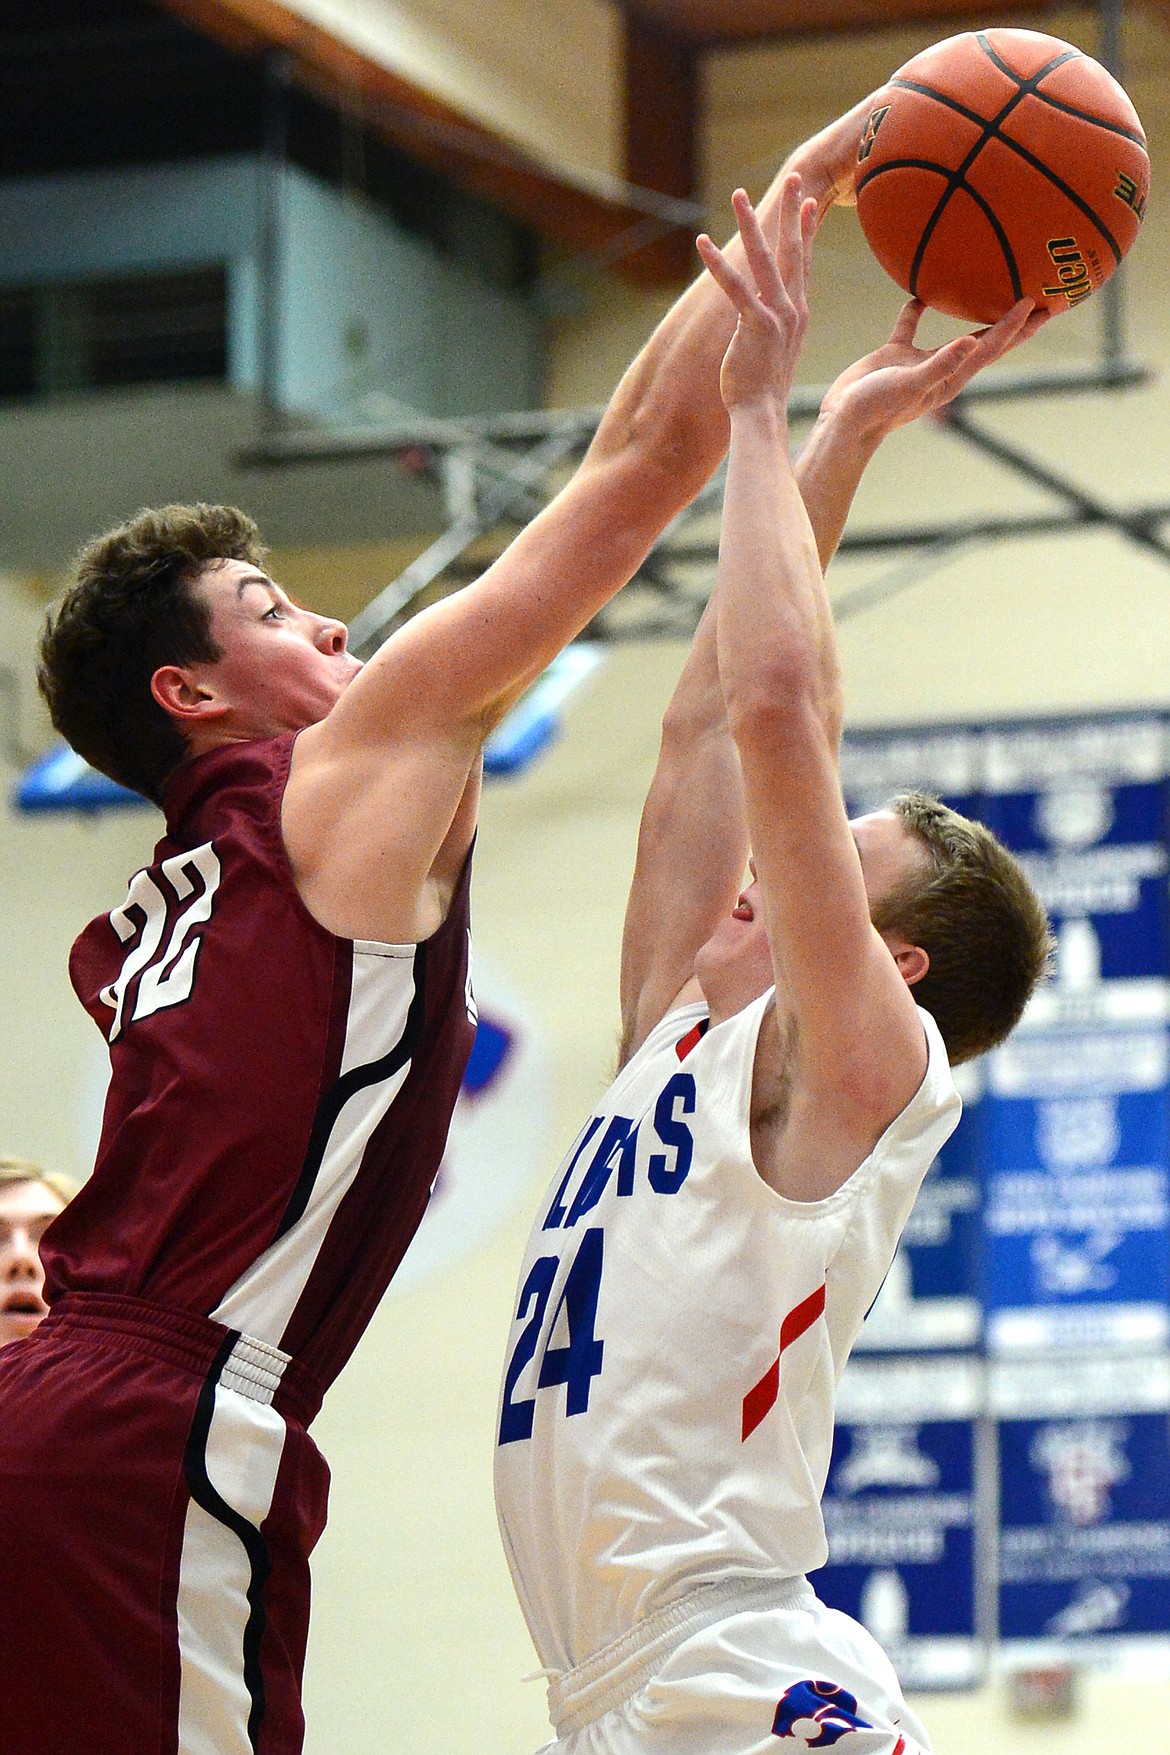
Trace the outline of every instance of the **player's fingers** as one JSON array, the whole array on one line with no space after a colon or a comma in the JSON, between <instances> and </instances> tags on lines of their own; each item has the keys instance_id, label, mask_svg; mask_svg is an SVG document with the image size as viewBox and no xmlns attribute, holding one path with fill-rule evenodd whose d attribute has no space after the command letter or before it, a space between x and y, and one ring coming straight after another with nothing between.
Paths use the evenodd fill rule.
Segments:
<instances>
[{"instance_id":1,"label":"player's fingers","mask_svg":"<svg viewBox=\"0 0 1170 1755\"><path fill-rule=\"evenodd\" d=\"M803 297L808 242L805 231L805 202L803 182L798 173L792 173L786 180L782 190L776 260L786 288L794 299Z\"/></svg>"},{"instance_id":2,"label":"player's fingers","mask_svg":"<svg viewBox=\"0 0 1170 1755\"><path fill-rule=\"evenodd\" d=\"M758 300L743 277L705 232L696 238L696 248L706 268L741 314L750 314L757 306Z\"/></svg>"},{"instance_id":3,"label":"player's fingers","mask_svg":"<svg viewBox=\"0 0 1170 1755\"><path fill-rule=\"evenodd\" d=\"M921 391L930 406L938 406L950 400L976 372L982 363L976 339L969 335L956 338L937 349L915 368L915 375Z\"/></svg>"},{"instance_id":4,"label":"player's fingers","mask_svg":"<svg viewBox=\"0 0 1170 1755\"><path fill-rule=\"evenodd\" d=\"M785 279L781 253L785 250L785 223L791 224L791 215L785 213L791 199L788 185L793 179L787 179L782 195L780 222L780 239L775 257L769 246L749 198L744 190L738 188L733 195L733 206L748 263L760 294L769 306L777 309L785 300Z\"/></svg>"},{"instance_id":5,"label":"player's fingers","mask_svg":"<svg viewBox=\"0 0 1170 1755\"><path fill-rule=\"evenodd\" d=\"M802 245L802 264L806 293L810 276L814 244L819 221L819 209L815 197L807 197L802 202L800 212L800 222Z\"/></svg>"},{"instance_id":6,"label":"player's fingers","mask_svg":"<svg viewBox=\"0 0 1170 1755\"><path fill-rule=\"evenodd\" d=\"M904 303L891 334L891 342L900 345L912 345L925 307L919 299L912 298Z\"/></svg>"},{"instance_id":7,"label":"player's fingers","mask_svg":"<svg viewBox=\"0 0 1170 1755\"><path fill-rule=\"evenodd\" d=\"M1019 300L997 323L975 333L987 362L997 358L1022 338L1025 327L1034 310L1034 302L1030 297Z\"/></svg>"}]
</instances>

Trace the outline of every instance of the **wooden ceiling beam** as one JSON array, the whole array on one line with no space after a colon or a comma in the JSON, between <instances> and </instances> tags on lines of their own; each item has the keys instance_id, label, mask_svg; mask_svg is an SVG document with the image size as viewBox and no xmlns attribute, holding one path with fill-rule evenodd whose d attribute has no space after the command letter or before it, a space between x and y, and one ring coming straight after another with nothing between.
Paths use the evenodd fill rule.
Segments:
<instances>
[{"instance_id":1,"label":"wooden ceiling beam","mask_svg":"<svg viewBox=\"0 0 1170 1755\"><path fill-rule=\"evenodd\" d=\"M975 6L971 0L618 0L625 10L651 21L696 47L729 46L743 41L891 28L930 21L961 20L960 28L991 22L1000 17L1011 23L1019 19L1019 0L986 0ZM1057 9L1059 0L1029 0L1028 14Z\"/></svg>"},{"instance_id":2,"label":"wooden ceiling beam","mask_svg":"<svg viewBox=\"0 0 1170 1755\"><path fill-rule=\"evenodd\" d=\"M279 53L287 56L292 78L331 107L346 102L377 132L411 157L448 177L455 184L488 200L547 239L573 252L595 252L609 259L617 271L636 283L654 286L677 280L677 266L660 240L627 253L622 241L658 230L640 209L601 197L556 175L531 155L276 0L156 0L166 10L234 52L251 55Z\"/></svg>"},{"instance_id":3,"label":"wooden ceiling beam","mask_svg":"<svg viewBox=\"0 0 1170 1755\"><path fill-rule=\"evenodd\" d=\"M639 12L627 11L624 16L624 61L625 177L631 184L689 202L695 198L698 179L698 149L697 142L699 87L696 48ZM691 230L669 230L644 252L660 266L663 279L688 280L696 270L697 262Z\"/></svg>"}]
</instances>

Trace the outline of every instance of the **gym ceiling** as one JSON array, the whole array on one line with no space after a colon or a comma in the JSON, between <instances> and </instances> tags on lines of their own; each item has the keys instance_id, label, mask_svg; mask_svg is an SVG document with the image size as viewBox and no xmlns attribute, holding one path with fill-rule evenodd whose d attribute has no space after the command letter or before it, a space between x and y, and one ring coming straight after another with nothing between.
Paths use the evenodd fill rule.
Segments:
<instances>
[{"instance_id":1,"label":"gym ceiling","mask_svg":"<svg viewBox=\"0 0 1170 1755\"><path fill-rule=\"evenodd\" d=\"M292 156L328 176L345 148L339 137L339 106L399 163L436 173L493 202L542 237L575 251L606 250L646 213L633 189L688 201L698 189L699 68L705 51L759 41L872 31L938 20L940 33L998 22L1039 25L1055 5L984 0L977 10L946 0L618 0L625 38L625 179L632 191L608 201L568 180L302 14L294 0L42 0L0 0L0 96L7 125L0 139L0 177L262 149L274 75L285 84ZM681 280L692 272L691 228L662 226L642 248L624 255L620 267L632 279L651 284ZM1170 21L1170 0L1146 0L1146 8Z\"/></svg>"}]
</instances>

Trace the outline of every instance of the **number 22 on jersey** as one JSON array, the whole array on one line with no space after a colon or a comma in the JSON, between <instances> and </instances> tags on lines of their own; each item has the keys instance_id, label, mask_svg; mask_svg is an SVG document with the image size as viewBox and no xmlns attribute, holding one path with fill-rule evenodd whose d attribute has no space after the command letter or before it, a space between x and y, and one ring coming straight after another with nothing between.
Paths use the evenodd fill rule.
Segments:
<instances>
[{"instance_id":1,"label":"number 22 on jersey","mask_svg":"<svg viewBox=\"0 0 1170 1755\"><path fill-rule=\"evenodd\" d=\"M112 1044L126 1024L190 998L202 935L192 937L195 928L210 920L222 866L211 842L165 860L158 869L163 883L145 869L133 878L126 901L109 915L110 925L122 943L130 946L116 980L101 991L100 999L115 1010L107 1038Z\"/></svg>"},{"instance_id":2,"label":"number 22 on jersey","mask_svg":"<svg viewBox=\"0 0 1170 1755\"><path fill-rule=\"evenodd\" d=\"M536 1391L562 1384L566 1386L565 1414L570 1416L588 1411L591 1382L602 1370L604 1343L595 1333L603 1261L604 1232L601 1227L586 1229L574 1256L546 1333L536 1380ZM515 1343L505 1376L499 1439L501 1445L532 1437L537 1395L518 1397L519 1379L536 1354L561 1258L554 1255L536 1259L521 1289L516 1320L525 1323ZM567 1338L563 1344L551 1344L563 1314Z\"/></svg>"}]
</instances>

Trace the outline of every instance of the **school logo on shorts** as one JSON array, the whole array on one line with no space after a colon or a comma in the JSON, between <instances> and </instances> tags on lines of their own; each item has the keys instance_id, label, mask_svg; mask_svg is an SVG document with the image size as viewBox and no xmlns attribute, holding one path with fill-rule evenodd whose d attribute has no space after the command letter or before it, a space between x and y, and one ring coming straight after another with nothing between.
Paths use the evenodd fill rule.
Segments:
<instances>
[{"instance_id":1,"label":"school logo on shorts","mask_svg":"<svg viewBox=\"0 0 1170 1755\"><path fill-rule=\"evenodd\" d=\"M809 1679L796 1684L786 1690L778 1704L772 1727L774 1736L798 1741L805 1749L828 1748L852 1730L874 1728L858 1714L856 1698L845 1689L829 1681Z\"/></svg>"}]
</instances>

